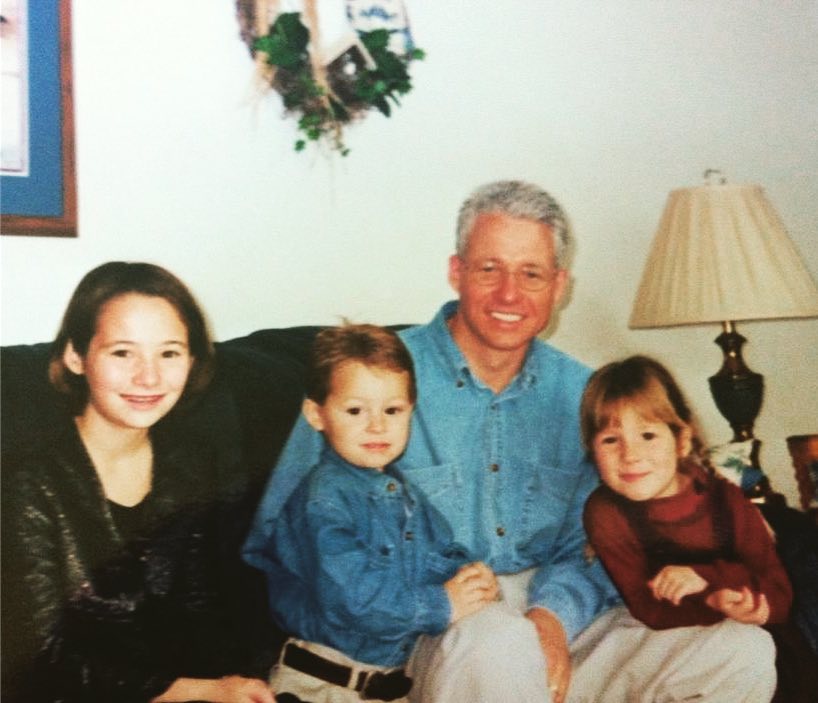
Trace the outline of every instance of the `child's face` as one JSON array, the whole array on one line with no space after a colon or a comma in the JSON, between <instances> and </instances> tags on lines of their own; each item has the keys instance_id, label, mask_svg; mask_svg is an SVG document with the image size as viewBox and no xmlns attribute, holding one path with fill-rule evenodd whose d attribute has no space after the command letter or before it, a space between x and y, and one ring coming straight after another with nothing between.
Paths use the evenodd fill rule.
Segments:
<instances>
[{"instance_id":1,"label":"child's face","mask_svg":"<svg viewBox=\"0 0 818 703\"><path fill-rule=\"evenodd\" d=\"M89 401L83 414L85 420L94 422L101 427L113 429L146 430L170 411L182 395L193 361L188 344L188 331L177 310L164 298L133 293L126 293L113 298L103 305L97 318L95 331L85 356L81 356L68 344L63 356L66 367L74 373L85 375L89 390Z\"/></svg>"},{"instance_id":2,"label":"child's face","mask_svg":"<svg viewBox=\"0 0 818 703\"><path fill-rule=\"evenodd\" d=\"M610 425L597 433L593 442L593 452L602 480L614 491L633 501L638 501L671 496L679 492L681 483L677 467L679 458L686 456L690 449L690 430L685 426L677 439L666 423L644 417L625 403L613 417Z\"/></svg>"},{"instance_id":3,"label":"child's face","mask_svg":"<svg viewBox=\"0 0 818 703\"><path fill-rule=\"evenodd\" d=\"M408 442L412 406L409 395L409 373L367 366L357 361L341 363L332 373L329 394L322 405L308 399L303 402L304 417L317 430L323 432L327 441L340 456L348 462L360 467L381 470L401 454Z\"/></svg>"}]
</instances>

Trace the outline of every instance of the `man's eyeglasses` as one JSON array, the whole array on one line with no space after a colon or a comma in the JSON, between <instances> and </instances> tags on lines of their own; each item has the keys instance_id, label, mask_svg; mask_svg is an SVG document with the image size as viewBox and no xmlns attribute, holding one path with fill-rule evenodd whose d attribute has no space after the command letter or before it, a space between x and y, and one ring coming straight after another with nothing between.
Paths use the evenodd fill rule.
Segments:
<instances>
[{"instance_id":1,"label":"man's eyeglasses","mask_svg":"<svg viewBox=\"0 0 818 703\"><path fill-rule=\"evenodd\" d=\"M550 285L555 275L553 270L534 265L527 265L515 270L511 270L493 261L485 261L474 263L463 263L464 267L478 285L487 287L498 285L508 275L512 275L520 288L529 291L541 291Z\"/></svg>"}]
</instances>

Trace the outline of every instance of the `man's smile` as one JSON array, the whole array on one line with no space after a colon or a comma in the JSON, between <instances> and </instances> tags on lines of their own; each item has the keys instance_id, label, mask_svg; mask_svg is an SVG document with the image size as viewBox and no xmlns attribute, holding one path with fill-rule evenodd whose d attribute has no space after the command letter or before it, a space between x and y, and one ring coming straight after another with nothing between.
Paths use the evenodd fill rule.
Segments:
<instances>
[{"instance_id":1,"label":"man's smile","mask_svg":"<svg viewBox=\"0 0 818 703\"><path fill-rule=\"evenodd\" d=\"M523 315L515 313L508 313L496 311L491 311L490 315L492 318L502 322L513 323L521 321L523 319Z\"/></svg>"}]
</instances>

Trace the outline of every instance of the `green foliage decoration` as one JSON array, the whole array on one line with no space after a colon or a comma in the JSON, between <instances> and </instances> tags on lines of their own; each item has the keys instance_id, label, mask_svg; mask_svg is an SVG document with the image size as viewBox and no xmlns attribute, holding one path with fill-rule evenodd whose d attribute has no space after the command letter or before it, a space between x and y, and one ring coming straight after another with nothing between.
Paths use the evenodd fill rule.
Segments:
<instances>
[{"instance_id":1,"label":"green foliage decoration","mask_svg":"<svg viewBox=\"0 0 818 703\"><path fill-rule=\"evenodd\" d=\"M382 29L359 34L362 43L375 63L374 67L368 67L360 52L355 48L348 50L327 67L327 90L315 80L308 52L309 32L300 19L300 12L279 14L267 35L254 39L253 50L264 52L268 64L275 67L272 85L282 97L285 110L297 117L299 130L303 136L295 141L295 151L303 151L308 142L324 141L345 157L349 152L343 141L343 127L373 108L389 118L393 105L400 106L400 97L411 91L412 86L408 68L411 61L424 59L425 53L416 47L404 55L399 55L389 49L390 30Z\"/></svg>"}]
</instances>

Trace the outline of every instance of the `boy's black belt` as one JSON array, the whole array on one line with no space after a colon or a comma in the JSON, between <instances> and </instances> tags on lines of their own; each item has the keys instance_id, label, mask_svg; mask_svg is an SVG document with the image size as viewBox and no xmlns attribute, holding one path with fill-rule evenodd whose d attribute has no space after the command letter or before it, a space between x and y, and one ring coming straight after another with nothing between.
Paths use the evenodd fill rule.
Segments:
<instances>
[{"instance_id":1,"label":"boy's black belt","mask_svg":"<svg viewBox=\"0 0 818 703\"><path fill-rule=\"evenodd\" d=\"M411 688L413 679L407 677L403 669L394 670L387 673L375 670L361 671L353 678L353 668L333 662L289 641L285 646L282 663L287 666L325 681L343 687L350 688L360 693L362 700L378 700L391 701L406 696Z\"/></svg>"}]
</instances>

